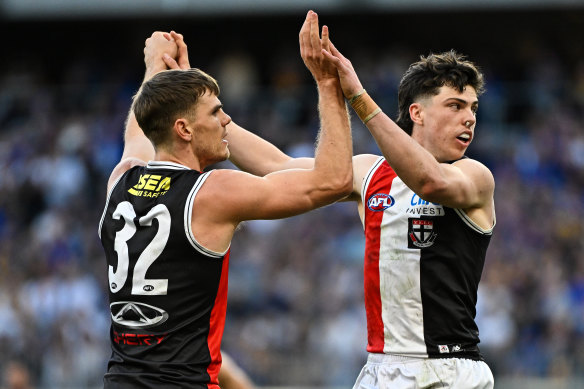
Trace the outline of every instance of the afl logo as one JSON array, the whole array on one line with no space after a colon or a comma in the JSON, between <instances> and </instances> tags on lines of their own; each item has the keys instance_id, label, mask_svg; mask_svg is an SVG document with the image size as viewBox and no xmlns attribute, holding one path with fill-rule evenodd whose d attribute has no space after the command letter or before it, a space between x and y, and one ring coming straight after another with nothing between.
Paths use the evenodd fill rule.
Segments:
<instances>
[{"instance_id":1,"label":"afl logo","mask_svg":"<svg viewBox=\"0 0 584 389\"><path fill-rule=\"evenodd\" d=\"M149 292L149 291L153 291L154 290L154 286L150 285L145 285L143 288L143 290Z\"/></svg>"},{"instance_id":2,"label":"afl logo","mask_svg":"<svg viewBox=\"0 0 584 389\"><path fill-rule=\"evenodd\" d=\"M393 197L388 194L378 193L370 196L367 202L367 206L371 211L378 212L383 211L389 208L394 205L395 201Z\"/></svg>"}]
</instances>

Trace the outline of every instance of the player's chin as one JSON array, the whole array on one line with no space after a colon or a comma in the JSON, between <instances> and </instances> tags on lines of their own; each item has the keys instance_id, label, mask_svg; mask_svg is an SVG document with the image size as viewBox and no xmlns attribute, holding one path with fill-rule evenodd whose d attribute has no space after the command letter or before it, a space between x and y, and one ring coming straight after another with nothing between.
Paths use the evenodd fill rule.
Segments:
<instances>
[{"instance_id":1,"label":"player's chin","mask_svg":"<svg viewBox=\"0 0 584 389\"><path fill-rule=\"evenodd\" d=\"M467 149L466 146L465 148L457 149L456 151L452 151L448 156L446 159L448 161L455 161L460 159L464 156Z\"/></svg>"}]
</instances>

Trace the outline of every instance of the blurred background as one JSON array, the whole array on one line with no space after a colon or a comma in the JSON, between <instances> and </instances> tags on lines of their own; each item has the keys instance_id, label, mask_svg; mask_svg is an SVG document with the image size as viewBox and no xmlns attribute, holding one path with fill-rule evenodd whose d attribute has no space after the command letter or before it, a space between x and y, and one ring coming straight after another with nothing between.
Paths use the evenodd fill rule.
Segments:
<instances>
[{"instance_id":1,"label":"blurred background","mask_svg":"<svg viewBox=\"0 0 584 389\"><path fill-rule=\"evenodd\" d=\"M206 70L219 80L226 112L237 122L295 156L311 156L318 123L315 86L298 53L298 33L307 10L313 8L330 28L333 42L352 61L365 87L390 117L397 117L397 86L404 70L422 54L455 49L480 65L487 78L487 92L480 100L476 137L468 154L489 166L496 179L497 223L481 281L477 311L482 350L494 374L498 388L584 388L584 49L584 0L359 0L282 1L278 0L0 0L0 30L4 47L0 67L0 387L43 388L100 388L110 351L108 338L107 269L96 229L104 206L107 177L121 156L124 119L144 73L143 42L155 30L182 32L189 47L191 65ZM354 203L340 203L288 220L247 222L235 235L232 246L228 310L223 346L259 386L350 388L365 361L366 327L363 300L362 260L365 240ZM353 117L354 153L380 153L366 128ZM215 167L233 168L228 162Z\"/></svg>"}]
</instances>

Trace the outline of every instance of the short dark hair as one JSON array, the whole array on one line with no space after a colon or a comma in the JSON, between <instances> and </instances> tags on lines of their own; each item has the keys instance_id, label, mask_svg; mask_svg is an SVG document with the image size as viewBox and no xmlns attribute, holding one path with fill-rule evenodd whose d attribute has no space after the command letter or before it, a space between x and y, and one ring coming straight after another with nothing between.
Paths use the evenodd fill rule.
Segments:
<instances>
[{"instance_id":1,"label":"short dark hair","mask_svg":"<svg viewBox=\"0 0 584 389\"><path fill-rule=\"evenodd\" d=\"M139 125L145 134L156 147L167 142L172 127L176 119L183 117L193 118L197 100L208 91L218 96L220 91L217 81L212 77L199 69L193 68L186 70L170 70L157 73L149 80L143 83L140 89L133 98L132 109Z\"/></svg>"},{"instance_id":2,"label":"short dark hair","mask_svg":"<svg viewBox=\"0 0 584 389\"><path fill-rule=\"evenodd\" d=\"M398 116L396 123L407 133L411 135L413 128L413 123L410 117L409 106L420 98L437 95L441 87L446 85L462 92L467 85L473 86L478 96L484 93L484 76L476 65L466 59L463 55L452 50L439 54L431 54L426 57L421 56L420 60L410 65L400 82L398 92Z\"/></svg>"}]
</instances>

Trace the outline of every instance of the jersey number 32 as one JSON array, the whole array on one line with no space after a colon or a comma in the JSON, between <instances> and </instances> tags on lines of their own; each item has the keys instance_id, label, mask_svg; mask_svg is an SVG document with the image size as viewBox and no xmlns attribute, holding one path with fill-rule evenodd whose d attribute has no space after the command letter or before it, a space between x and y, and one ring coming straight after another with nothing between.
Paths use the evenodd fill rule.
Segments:
<instances>
[{"instance_id":1,"label":"jersey number 32","mask_svg":"<svg viewBox=\"0 0 584 389\"><path fill-rule=\"evenodd\" d=\"M158 230L154 238L141 253L134 267L132 283L132 295L167 295L168 279L146 279L146 272L161 254L167 243L170 233L171 217L168 208L162 204L158 204L145 215L138 219L139 225L143 227L151 226L153 219L158 219ZM123 228L115 234L114 248L117 253L118 261L116 272L110 264L108 274L110 292L115 293L120 291L127 281L130 261L127 242L133 237L137 229L134 220L137 216L131 202L125 201L118 204L112 216L116 220L123 218L125 223Z\"/></svg>"}]
</instances>

